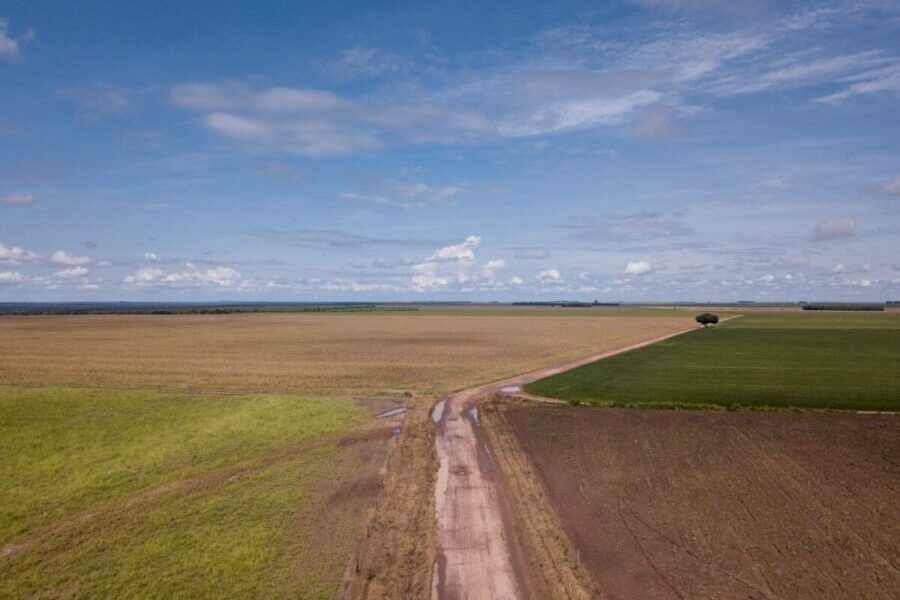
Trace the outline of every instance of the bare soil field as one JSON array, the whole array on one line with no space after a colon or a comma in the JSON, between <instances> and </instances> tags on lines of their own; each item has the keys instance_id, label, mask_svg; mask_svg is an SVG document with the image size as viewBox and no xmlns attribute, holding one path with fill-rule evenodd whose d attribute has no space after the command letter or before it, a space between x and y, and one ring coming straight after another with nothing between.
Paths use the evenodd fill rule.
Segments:
<instances>
[{"instance_id":1,"label":"bare soil field","mask_svg":"<svg viewBox=\"0 0 900 600\"><path fill-rule=\"evenodd\" d=\"M894 598L900 582L900 417L888 415L701 412L587 408L527 407L502 411L502 421L527 455L558 514L580 562L588 571L605 598Z\"/></svg>"},{"instance_id":2,"label":"bare soil field","mask_svg":"<svg viewBox=\"0 0 900 600\"><path fill-rule=\"evenodd\" d=\"M593 353L599 348L614 347L676 331L692 321L686 314L676 317L594 318L479 316L421 316L414 315L313 315L291 314L13 316L0 318L0 339L4 339L4 354L0 362L0 384L145 387L261 392L356 393L400 392L443 393Z\"/></svg>"}]
</instances>

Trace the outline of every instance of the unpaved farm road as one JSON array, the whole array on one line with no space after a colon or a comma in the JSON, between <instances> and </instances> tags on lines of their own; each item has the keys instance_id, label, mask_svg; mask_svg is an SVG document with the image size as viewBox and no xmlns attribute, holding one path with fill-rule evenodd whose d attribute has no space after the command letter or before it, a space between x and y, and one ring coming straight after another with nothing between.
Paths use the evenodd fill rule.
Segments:
<instances>
[{"instance_id":1,"label":"unpaved farm road","mask_svg":"<svg viewBox=\"0 0 900 600\"><path fill-rule=\"evenodd\" d=\"M433 581L432 600L500 600L521 598L528 595L528 586L515 560L510 541L513 537L494 475L490 450L478 423L477 405L480 400L491 397L507 387L516 387L624 352L652 344L697 329L691 326L681 331L513 377L508 379L463 390L441 401L435 408L434 417L437 424L435 442L439 463L436 491L436 510L438 534L438 560Z\"/></svg>"}]
</instances>

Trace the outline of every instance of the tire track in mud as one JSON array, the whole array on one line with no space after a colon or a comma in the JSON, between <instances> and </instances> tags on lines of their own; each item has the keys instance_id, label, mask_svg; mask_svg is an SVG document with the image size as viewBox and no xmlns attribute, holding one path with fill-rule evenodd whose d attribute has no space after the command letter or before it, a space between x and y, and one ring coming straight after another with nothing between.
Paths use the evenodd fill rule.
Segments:
<instances>
[{"instance_id":1,"label":"tire track in mud","mask_svg":"<svg viewBox=\"0 0 900 600\"><path fill-rule=\"evenodd\" d=\"M439 461L435 498L438 539L438 554L432 582L432 600L477 599L515 599L533 595L534 582L523 571L517 558L521 553L510 524L509 507L505 505L500 484L495 476L490 447L477 422L477 406L480 401L500 393L517 393L522 385L618 354L656 343L695 330L695 325L680 331L513 377L502 381L481 385L458 392L442 400L435 406L432 416L435 423L435 447Z\"/></svg>"}]
</instances>

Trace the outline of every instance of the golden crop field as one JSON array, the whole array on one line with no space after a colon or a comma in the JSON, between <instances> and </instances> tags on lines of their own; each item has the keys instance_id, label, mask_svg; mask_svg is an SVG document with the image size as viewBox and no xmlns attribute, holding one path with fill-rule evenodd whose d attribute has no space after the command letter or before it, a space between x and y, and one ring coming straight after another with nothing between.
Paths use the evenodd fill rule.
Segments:
<instances>
[{"instance_id":1,"label":"golden crop field","mask_svg":"<svg viewBox=\"0 0 900 600\"><path fill-rule=\"evenodd\" d=\"M6 349L0 363L0 384L33 385L111 386L115 387L344 394L390 392L442 393L682 329L693 322L689 315L621 318L610 312L608 317L367 315L236 314L224 315L101 315L5 317L0 320L0 336Z\"/></svg>"}]
</instances>

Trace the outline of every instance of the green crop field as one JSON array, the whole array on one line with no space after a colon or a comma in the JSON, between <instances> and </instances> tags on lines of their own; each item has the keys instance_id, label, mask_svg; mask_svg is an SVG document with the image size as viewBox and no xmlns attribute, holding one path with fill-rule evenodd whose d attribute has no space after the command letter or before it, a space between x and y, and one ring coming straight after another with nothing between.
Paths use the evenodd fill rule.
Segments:
<instances>
[{"instance_id":1,"label":"green crop field","mask_svg":"<svg viewBox=\"0 0 900 600\"><path fill-rule=\"evenodd\" d=\"M897 359L900 348L900 315L893 313L819 313L805 312L765 313L748 314L711 329L702 329L647 347L629 352L532 383L524 388L530 393L581 403L601 405L642 405L662 407L760 407L809 409L820 408L858 410L900 410L900 370Z\"/></svg>"},{"instance_id":2,"label":"green crop field","mask_svg":"<svg viewBox=\"0 0 900 600\"><path fill-rule=\"evenodd\" d=\"M340 444L342 437L370 420L367 411L353 401L305 399L289 396L230 396L91 389L1 387L0 392L0 582L0 597L235 597L334 597L354 546L363 511L351 498L346 502L332 500L337 487L362 475L377 476L381 453L369 447L370 469L360 460L361 444Z\"/></svg>"}]
</instances>

